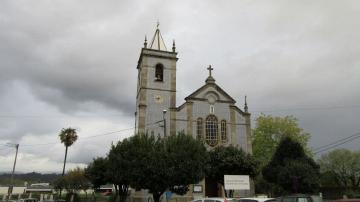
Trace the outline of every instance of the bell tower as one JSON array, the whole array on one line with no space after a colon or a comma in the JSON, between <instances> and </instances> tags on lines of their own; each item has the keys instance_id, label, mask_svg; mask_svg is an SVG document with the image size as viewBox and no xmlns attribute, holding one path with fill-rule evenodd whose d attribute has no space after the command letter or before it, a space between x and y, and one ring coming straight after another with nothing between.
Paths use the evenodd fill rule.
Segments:
<instances>
[{"instance_id":1,"label":"bell tower","mask_svg":"<svg viewBox=\"0 0 360 202\"><path fill-rule=\"evenodd\" d=\"M137 66L138 72L137 92L136 96L135 129L137 134L147 133L162 137L174 133L176 129L176 125L175 121L176 117L176 71L177 53L175 50L175 42L173 42L172 50L168 51L163 40L158 24L154 35L149 45L145 36L144 46L141 51Z\"/></svg>"}]
</instances>

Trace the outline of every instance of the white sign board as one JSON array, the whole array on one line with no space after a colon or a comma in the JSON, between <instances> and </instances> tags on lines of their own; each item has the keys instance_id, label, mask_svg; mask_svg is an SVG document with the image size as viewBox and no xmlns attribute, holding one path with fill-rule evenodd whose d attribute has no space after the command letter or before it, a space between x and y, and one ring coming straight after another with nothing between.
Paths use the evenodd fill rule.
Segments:
<instances>
[{"instance_id":1,"label":"white sign board","mask_svg":"<svg viewBox=\"0 0 360 202\"><path fill-rule=\"evenodd\" d=\"M224 182L225 190L250 190L250 182L249 175L224 175Z\"/></svg>"}]
</instances>

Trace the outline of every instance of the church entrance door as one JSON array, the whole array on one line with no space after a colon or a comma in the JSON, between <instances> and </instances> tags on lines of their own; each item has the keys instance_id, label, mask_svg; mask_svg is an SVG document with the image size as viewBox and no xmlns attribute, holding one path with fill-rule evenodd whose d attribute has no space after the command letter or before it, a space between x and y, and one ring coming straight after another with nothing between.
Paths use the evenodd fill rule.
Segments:
<instances>
[{"instance_id":1,"label":"church entrance door","mask_svg":"<svg viewBox=\"0 0 360 202\"><path fill-rule=\"evenodd\" d=\"M218 189L217 182L213 179L206 177L205 180L205 196L208 197L218 197Z\"/></svg>"}]
</instances>

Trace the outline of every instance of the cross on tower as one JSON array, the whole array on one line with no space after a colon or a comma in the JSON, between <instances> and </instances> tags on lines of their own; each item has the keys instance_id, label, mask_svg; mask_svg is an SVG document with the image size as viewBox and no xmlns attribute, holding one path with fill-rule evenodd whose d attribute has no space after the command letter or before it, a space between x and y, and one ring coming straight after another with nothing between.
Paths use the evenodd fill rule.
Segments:
<instances>
[{"instance_id":1,"label":"cross on tower","mask_svg":"<svg viewBox=\"0 0 360 202\"><path fill-rule=\"evenodd\" d=\"M213 76L211 74L211 72L213 69L210 64L208 68L207 68L209 71L209 76Z\"/></svg>"}]
</instances>

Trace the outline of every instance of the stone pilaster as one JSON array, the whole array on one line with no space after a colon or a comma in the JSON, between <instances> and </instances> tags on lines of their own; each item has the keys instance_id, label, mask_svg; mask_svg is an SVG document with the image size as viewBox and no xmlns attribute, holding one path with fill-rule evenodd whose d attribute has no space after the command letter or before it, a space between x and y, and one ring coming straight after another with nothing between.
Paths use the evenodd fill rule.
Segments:
<instances>
[{"instance_id":1,"label":"stone pilaster","mask_svg":"<svg viewBox=\"0 0 360 202\"><path fill-rule=\"evenodd\" d=\"M251 123L250 114L248 113L246 113L245 116L246 131L247 147L247 152L250 154L252 154L252 145L251 130Z\"/></svg>"},{"instance_id":2,"label":"stone pilaster","mask_svg":"<svg viewBox=\"0 0 360 202\"><path fill-rule=\"evenodd\" d=\"M193 131L193 102L186 102L187 118L187 131L186 131L188 135L192 135Z\"/></svg>"},{"instance_id":3,"label":"stone pilaster","mask_svg":"<svg viewBox=\"0 0 360 202\"><path fill-rule=\"evenodd\" d=\"M139 69L140 73L140 81L139 83L140 87L138 96L138 109L139 111L137 112L138 120L138 132L139 134L147 132L146 131L146 107L147 107L146 103L147 99L146 96L146 92L148 73L148 69L146 65L142 65ZM146 64L146 58L143 58L143 63Z\"/></svg>"},{"instance_id":4,"label":"stone pilaster","mask_svg":"<svg viewBox=\"0 0 360 202\"><path fill-rule=\"evenodd\" d=\"M230 138L231 138L230 140L230 144L235 145L237 145L237 138L236 121L236 115L235 106L230 106L230 135L231 133Z\"/></svg>"},{"instance_id":5,"label":"stone pilaster","mask_svg":"<svg viewBox=\"0 0 360 202\"><path fill-rule=\"evenodd\" d=\"M176 112L177 112L176 108L170 108L170 134L176 134Z\"/></svg>"},{"instance_id":6,"label":"stone pilaster","mask_svg":"<svg viewBox=\"0 0 360 202\"><path fill-rule=\"evenodd\" d=\"M176 60L172 60L171 64L170 81L170 91L171 89L170 96L170 134L176 134L176 95Z\"/></svg>"},{"instance_id":7,"label":"stone pilaster","mask_svg":"<svg viewBox=\"0 0 360 202\"><path fill-rule=\"evenodd\" d=\"M139 105L138 109L139 109L138 115L139 119L138 124L138 133L141 134L145 133L145 124L146 120L145 122L146 116L146 105Z\"/></svg>"}]
</instances>

